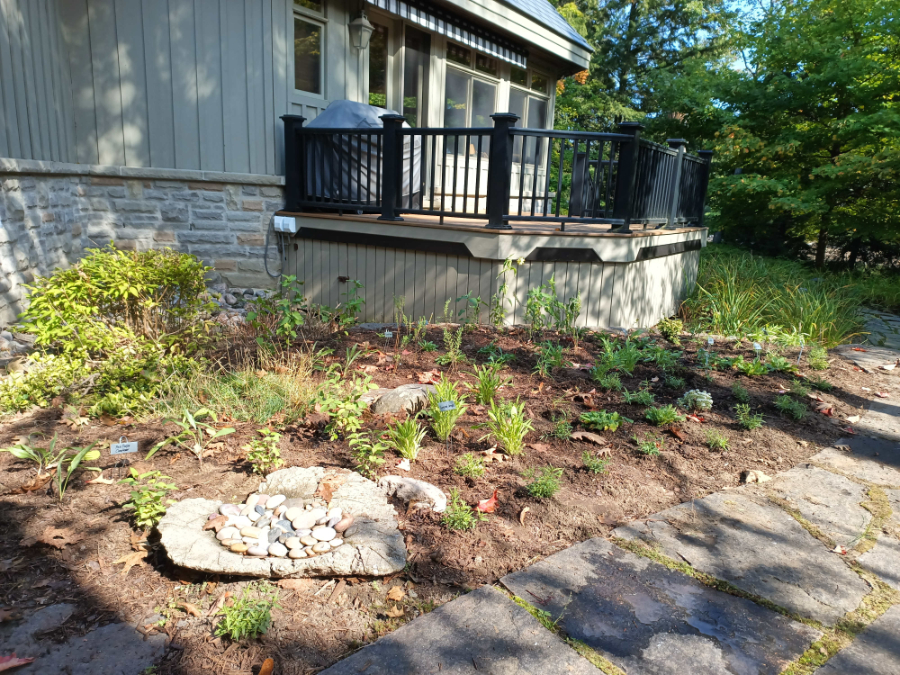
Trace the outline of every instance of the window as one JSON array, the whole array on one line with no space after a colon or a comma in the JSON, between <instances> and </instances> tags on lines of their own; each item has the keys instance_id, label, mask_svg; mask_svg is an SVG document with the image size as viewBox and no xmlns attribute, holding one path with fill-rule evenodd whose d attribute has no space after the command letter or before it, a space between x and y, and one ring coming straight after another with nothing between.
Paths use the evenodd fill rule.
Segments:
<instances>
[{"instance_id":1,"label":"window","mask_svg":"<svg viewBox=\"0 0 900 675\"><path fill-rule=\"evenodd\" d=\"M295 15L294 20L294 51L295 55L294 66L294 86L297 90L322 96L322 42L323 26Z\"/></svg>"},{"instance_id":2,"label":"window","mask_svg":"<svg viewBox=\"0 0 900 675\"><path fill-rule=\"evenodd\" d=\"M548 79L545 75L533 72L531 74L531 82L530 89L546 94L547 92Z\"/></svg>"},{"instance_id":3,"label":"window","mask_svg":"<svg viewBox=\"0 0 900 675\"><path fill-rule=\"evenodd\" d=\"M471 50L452 43L448 43L447 48L447 60L467 67L471 67Z\"/></svg>"},{"instance_id":4,"label":"window","mask_svg":"<svg viewBox=\"0 0 900 675\"><path fill-rule=\"evenodd\" d=\"M405 43L403 85L403 115L411 127L426 126L425 113L427 109L427 97L431 39L428 34L406 26L405 35Z\"/></svg>"},{"instance_id":5,"label":"window","mask_svg":"<svg viewBox=\"0 0 900 675\"><path fill-rule=\"evenodd\" d=\"M495 112L497 85L455 68L447 68L445 91L445 97L446 101L444 123L445 127L484 127L493 126L489 116Z\"/></svg>"},{"instance_id":6,"label":"window","mask_svg":"<svg viewBox=\"0 0 900 675\"><path fill-rule=\"evenodd\" d=\"M544 129L548 127L548 113L549 103L547 99L532 95L525 91L513 87L510 91L510 111L520 117L516 125L520 127ZM525 138L525 163L531 163L540 162L540 153L538 153L538 141L534 138ZM516 137L514 144L514 162L522 162L523 137Z\"/></svg>"},{"instance_id":7,"label":"window","mask_svg":"<svg viewBox=\"0 0 900 675\"><path fill-rule=\"evenodd\" d=\"M369 50L369 105L387 108L387 79L388 57L388 41L389 35L388 28L373 22L374 30L370 39Z\"/></svg>"},{"instance_id":8,"label":"window","mask_svg":"<svg viewBox=\"0 0 900 675\"><path fill-rule=\"evenodd\" d=\"M494 77L499 77L499 70L498 61L494 58L478 53L476 55L476 70L485 73Z\"/></svg>"},{"instance_id":9,"label":"window","mask_svg":"<svg viewBox=\"0 0 900 675\"><path fill-rule=\"evenodd\" d=\"M511 82L514 84L520 85L527 88L528 74L527 70L513 66L511 66Z\"/></svg>"},{"instance_id":10,"label":"window","mask_svg":"<svg viewBox=\"0 0 900 675\"><path fill-rule=\"evenodd\" d=\"M294 0L295 4L299 5L305 8L318 12L322 12L322 4L320 0Z\"/></svg>"}]
</instances>

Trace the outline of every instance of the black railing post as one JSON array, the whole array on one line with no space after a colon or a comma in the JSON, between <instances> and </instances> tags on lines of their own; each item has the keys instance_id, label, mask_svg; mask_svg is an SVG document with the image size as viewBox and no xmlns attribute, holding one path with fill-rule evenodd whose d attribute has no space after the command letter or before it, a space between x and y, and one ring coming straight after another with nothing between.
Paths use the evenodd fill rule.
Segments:
<instances>
[{"instance_id":1,"label":"black railing post","mask_svg":"<svg viewBox=\"0 0 900 675\"><path fill-rule=\"evenodd\" d=\"M518 116L512 113L495 113L490 116L494 121L494 127L491 135L487 183L487 213L488 219L487 228L496 229L511 229L510 225L503 218L508 214L510 198L513 145L513 137L510 130L518 120Z\"/></svg>"},{"instance_id":2,"label":"black railing post","mask_svg":"<svg viewBox=\"0 0 900 675\"><path fill-rule=\"evenodd\" d=\"M676 224L681 197L681 189L683 165L687 142L685 139L667 139L667 143L670 148L677 151L670 192L669 210L666 227L669 229L674 228Z\"/></svg>"},{"instance_id":3,"label":"black railing post","mask_svg":"<svg viewBox=\"0 0 900 675\"><path fill-rule=\"evenodd\" d=\"M285 181L285 211L300 211L301 188L306 178L305 172L306 166L306 158L301 156L299 145L297 140L298 132L306 120L304 116L287 114L280 117L284 124L284 159Z\"/></svg>"},{"instance_id":4,"label":"black railing post","mask_svg":"<svg viewBox=\"0 0 900 675\"><path fill-rule=\"evenodd\" d=\"M711 170L711 163L714 152L713 150L701 150L696 153L705 163L705 168L704 175L702 179L702 189L700 201L700 208L698 225L702 227L704 221L705 205Z\"/></svg>"},{"instance_id":5,"label":"black railing post","mask_svg":"<svg viewBox=\"0 0 900 675\"><path fill-rule=\"evenodd\" d=\"M621 122L618 126L618 133L631 136L633 140L620 144L619 159L616 186L614 210L614 218L623 220L623 225L614 231L622 233L630 233L630 227L635 206L636 184L639 159L641 131L645 126L636 122Z\"/></svg>"},{"instance_id":6,"label":"black railing post","mask_svg":"<svg viewBox=\"0 0 900 675\"><path fill-rule=\"evenodd\" d=\"M403 137L399 132L405 119L401 114L387 114L379 117L383 121L384 137L381 172L382 178L381 193L382 213L378 220L399 221L403 220L398 214L398 200L403 182L403 164L402 149Z\"/></svg>"}]
</instances>

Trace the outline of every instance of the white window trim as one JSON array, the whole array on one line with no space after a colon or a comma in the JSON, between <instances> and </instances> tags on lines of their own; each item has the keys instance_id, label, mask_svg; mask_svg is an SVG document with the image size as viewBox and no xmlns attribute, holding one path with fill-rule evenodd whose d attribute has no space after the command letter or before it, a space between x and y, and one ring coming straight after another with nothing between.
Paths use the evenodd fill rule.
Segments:
<instances>
[{"instance_id":1,"label":"white window trim","mask_svg":"<svg viewBox=\"0 0 900 675\"><path fill-rule=\"evenodd\" d=\"M321 26L320 39L320 57L319 61L320 73L320 92L310 92L296 88L296 73L294 72L296 56L292 57L291 77L293 98L299 96L326 100L326 72L325 61L327 34L327 18L300 6L294 5L292 18L299 18L308 23L315 24ZM291 27L291 52L293 55L293 21Z\"/></svg>"}]
</instances>

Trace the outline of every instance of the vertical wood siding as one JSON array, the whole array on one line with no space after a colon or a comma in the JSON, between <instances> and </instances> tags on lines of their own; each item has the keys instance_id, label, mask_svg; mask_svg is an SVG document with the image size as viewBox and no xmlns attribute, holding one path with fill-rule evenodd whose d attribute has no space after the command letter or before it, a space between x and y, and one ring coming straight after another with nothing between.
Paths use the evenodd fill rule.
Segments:
<instances>
[{"instance_id":1,"label":"vertical wood siding","mask_svg":"<svg viewBox=\"0 0 900 675\"><path fill-rule=\"evenodd\" d=\"M0 0L0 156L65 162L76 161L73 110L67 55L60 28L57 0Z\"/></svg>"},{"instance_id":2,"label":"vertical wood siding","mask_svg":"<svg viewBox=\"0 0 900 675\"><path fill-rule=\"evenodd\" d=\"M502 262L371 246L327 242L296 238L288 248L285 274L295 274L303 284L304 293L311 302L331 306L343 300L351 285L339 282L338 277L349 277L365 284L359 295L365 300L360 318L365 321L393 322L395 298L404 298L404 313L414 320L422 316L437 321L442 319L446 300L450 300L449 311L455 318L467 304L458 298L468 293L487 302L498 291L501 281L497 279ZM519 267L517 276L508 275L507 324L524 324L528 291L554 278L558 297L565 302L580 294L582 309L577 324L588 327L647 328L674 314L695 283L700 253L695 251L633 263L555 263L527 262ZM488 322L487 309L479 312L479 322Z\"/></svg>"}]
</instances>

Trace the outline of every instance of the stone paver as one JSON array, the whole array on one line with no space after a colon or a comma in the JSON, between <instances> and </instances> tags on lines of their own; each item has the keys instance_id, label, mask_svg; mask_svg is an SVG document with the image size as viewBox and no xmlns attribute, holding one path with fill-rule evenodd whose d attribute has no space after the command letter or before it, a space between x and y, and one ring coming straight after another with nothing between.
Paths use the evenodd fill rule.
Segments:
<instances>
[{"instance_id":1,"label":"stone paver","mask_svg":"<svg viewBox=\"0 0 900 675\"><path fill-rule=\"evenodd\" d=\"M900 444L900 397L895 393L893 397L886 399L876 399L871 402L867 411L854 427L856 432L877 437Z\"/></svg>"},{"instance_id":2,"label":"stone paver","mask_svg":"<svg viewBox=\"0 0 900 675\"><path fill-rule=\"evenodd\" d=\"M482 672L497 675L596 675L599 671L541 624L525 610L491 587L482 587L416 619L324 671L320 675L420 675L438 673L445 675L477 675Z\"/></svg>"},{"instance_id":3,"label":"stone paver","mask_svg":"<svg viewBox=\"0 0 900 675\"><path fill-rule=\"evenodd\" d=\"M866 338L867 343L900 350L900 317L875 310L865 310L861 313L866 318L864 329L869 334Z\"/></svg>"},{"instance_id":4,"label":"stone paver","mask_svg":"<svg viewBox=\"0 0 900 675\"><path fill-rule=\"evenodd\" d=\"M867 344L862 345L854 344L836 346L834 351L841 356L852 361L859 367L887 374L897 374L899 367L889 371L880 370L880 365L895 363L900 353L897 349L886 348Z\"/></svg>"},{"instance_id":5,"label":"stone paver","mask_svg":"<svg viewBox=\"0 0 900 675\"><path fill-rule=\"evenodd\" d=\"M649 518L614 530L612 536L641 540L675 560L684 560L696 569L727 581L748 592L758 595L799 614L832 625L846 613L856 608L870 588L835 555L831 553L792 517L762 497L733 492L716 494L668 509Z\"/></svg>"},{"instance_id":6,"label":"stone paver","mask_svg":"<svg viewBox=\"0 0 900 675\"><path fill-rule=\"evenodd\" d=\"M900 486L900 444L891 441L861 436L855 436L848 439L842 439L836 443L834 448L827 448L810 458L809 462L827 470L831 469L869 483L884 486Z\"/></svg>"},{"instance_id":7,"label":"stone paver","mask_svg":"<svg viewBox=\"0 0 900 675\"><path fill-rule=\"evenodd\" d=\"M815 675L900 675L900 605L893 607L871 624L847 647L833 657L824 665L815 671Z\"/></svg>"},{"instance_id":8,"label":"stone paver","mask_svg":"<svg viewBox=\"0 0 900 675\"><path fill-rule=\"evenodd\" d=\"M867 499L866 487L839 475L808 465L802 465L781 474L769 486L773 493L799 512L801 516L838 544L850 547L861 538L872 518L871 512L859 505Z\"/></svg>"},{"instance_id":9,"label":"stone paver","mask_svg":"<svg viewBox=\"0 0 900 675\"><path fill-rule=\"evenodd\" d=\"M663 675L776 674L804 652L821 633L747 600L716 591L685 575L618 548L599 537L574 546L529 567L501 578L501 582L513 593L556 617L566 634L588 644L627 672Z\"/></svg>"},{"instance_id":10,"label":"stone paver","mask_svg":"<svg viewBox=\"0 0 900 675\"><path fill-rule=\"evenodd\" d=\"M900 592L900 540L883 534L874 547L860 556L857 561L863 567L874 573L883 581Z\"/></svg>"}]
</instances>

